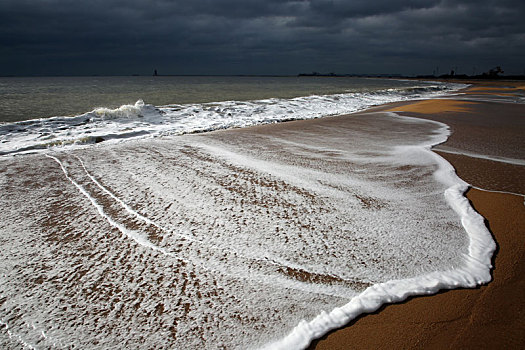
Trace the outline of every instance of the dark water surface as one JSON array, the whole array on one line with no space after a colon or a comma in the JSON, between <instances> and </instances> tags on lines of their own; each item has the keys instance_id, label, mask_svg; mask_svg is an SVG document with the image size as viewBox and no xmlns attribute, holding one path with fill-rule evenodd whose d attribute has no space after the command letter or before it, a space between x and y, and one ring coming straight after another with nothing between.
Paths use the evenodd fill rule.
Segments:
<instances>
[{"instance_id":1,"label":"dark water surface","mask_svg":"<svg viewBox=\"0 0 525 350\"><path fill-rule=\"evenodd\" d=\"M139 98L149 104L156 105L197 103L233 100L241 101L270 98L290 98L313 95L326 95L338 93L370 91L414 86L414 81L403 81L383 79L315 77L250 77L170 76L148 77L143 76L135 77L0 77L0 122L8 122L56 116L71 116L87 112L99 107L116 108L125 104L134 104ZM416 85L426 86L432 84L419 82Z\"/></svg>"}]
</instances>

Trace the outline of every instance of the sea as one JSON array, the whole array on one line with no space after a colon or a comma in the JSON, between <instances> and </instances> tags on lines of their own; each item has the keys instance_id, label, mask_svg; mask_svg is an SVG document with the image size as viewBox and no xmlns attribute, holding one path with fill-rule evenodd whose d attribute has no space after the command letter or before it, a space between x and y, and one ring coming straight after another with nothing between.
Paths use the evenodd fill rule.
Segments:
<instances>
[{"instance_id":1,"label":"sea","mask_svg":"<svg viewBox=\"0 0 525 350\"><path fill-rule=\"evenodd\" d=\"M45 149L52 147L94 143L111 140L131 139L200 132L301 119L309 119L358 111L374 105L430 96L457 89L462 84L445 84L379 79L311 77L49 77L29 78L0 78L0 155Z\"/></svg>"},{"instance_id":2,"label":"sea","mask_svg":"<svg viewBox=\"0 0 525 350\"><path fill-rule=\"evenodd\" d=\"M305 349L315 339L386 303L452 288L475 286L490 280L491 258L495 245L483 221L463 195L469 185L457 177L452 166L430 149L446 140L451 130L444 124L390 112L366 113L367 108L387 103L450 96L466 85L440 82L346 77L157 77L0 77L0 347L8 349L124 349ZM305 124L289 121L315 119Z\"/></svg>"}]
</instances>

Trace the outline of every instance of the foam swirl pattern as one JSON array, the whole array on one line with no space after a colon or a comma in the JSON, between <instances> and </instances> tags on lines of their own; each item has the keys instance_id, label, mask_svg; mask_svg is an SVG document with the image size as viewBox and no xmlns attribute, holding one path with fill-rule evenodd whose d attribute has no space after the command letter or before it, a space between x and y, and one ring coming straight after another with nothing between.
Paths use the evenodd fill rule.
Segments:
<instances>
[{"instance_id":1,"label":"foam swirl pattern","mask_svg":"<svg viewBox=\"0 0 525 350\"><path fill-rule=\"evenodd\" d=\"M4 348L134 348L305 348L311 340L363 313L373 311L384 303L398 301L411 295L486 282L490 279L490 257L495 246L480 216L474 212L462 194L468 185L456 177L450 165L430 151L430 146L444 141L449 132L443 124L385 114L353 115L343 124L333 117L300 126L293 124L278 128L240 129L200 134L146 139L123 143L104 143L89 147L56 148L41 154L0 158L0 183L1 189L0 242L5 253L0 255L0 345Z\"/></svg>"}]
</instances>

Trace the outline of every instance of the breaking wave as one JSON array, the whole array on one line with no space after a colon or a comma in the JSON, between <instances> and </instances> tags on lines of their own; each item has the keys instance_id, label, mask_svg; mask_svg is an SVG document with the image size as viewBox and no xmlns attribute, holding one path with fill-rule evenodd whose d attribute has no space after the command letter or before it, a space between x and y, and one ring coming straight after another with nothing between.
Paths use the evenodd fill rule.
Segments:
<instances>
[{"instance_id":1,"label":"breaking wave","mask_svg":"<svg viewBox=\"0 0 525 350\"><path fill-rule=\"evenodd\" d=\"M246 101L227 101L208 103L182 104L173 104L162 106L154 106L139 100L133 104L126 104L114 109L101 107L80 115L69 117L56 117L30 120L0 125L0 155L32 152L58 147L70 147L98 143L105 141L116 141L130 139L201 132L302 119L310 119L333 115L347 114L385 103L432 97L437 95L444 94L463 88L464 84L437 84L432 85L359 92L352 92L328 95L315 95L286 99L275 98Z\"/></svg>"}]
</instances>

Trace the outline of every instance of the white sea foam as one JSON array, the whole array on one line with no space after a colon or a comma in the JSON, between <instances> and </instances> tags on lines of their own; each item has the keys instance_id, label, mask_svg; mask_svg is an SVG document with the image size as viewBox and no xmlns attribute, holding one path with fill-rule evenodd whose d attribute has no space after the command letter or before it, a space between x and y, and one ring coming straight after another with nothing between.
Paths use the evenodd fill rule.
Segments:
<instances>
[{"instance_id":1,"label":"white sea foam","mask_svg":"<svg viewBox=\"0 0 525 350\"><path fill-rule=\"evenodd\" d=\"M70 177L68 172L61 161L57 157L50 155L46 155L46 156L56 161L59 165L67 179L86 197L97 210L100 215L112 226L116 228L125 236L131 239L136 242L140 245L152 250L160 252L165 255L168 255L178 259L185 260L178 257L174 254L169 252L162 248L157 246L151 242L141 233L135 230L130 230L120 223L116 221L105 212L103 208L86 190L86 189Z\"/></svg>"},{"instance_id":2,"label":"white sea foam","mask_svg":"<svg viewBox=\"0 0 525 350\"><path fill-rule=\"evenodd\" d=\"M123 140L168 135L176 135L239 127L301 119L309 119L358 111L374 105L411 99L426 98L453 91L466 86L461 84L437 84L437 85L390 89L371 92L348 93L322 96L315 95L290 99L280 99L276 98L250 101L227 101L211 103L160 106L156 107L139 100L135 104L123 105L116 109L104 108L97 108L90 112L72 117L57 117L11 123L0 125L0 155L35 151L58 147L71 147L108 141L114 142Z\"/></svg>"},{"instance_id":3,"label":"white sea foam","mask_svg":"<svg viewBox=\"0 0 525 350\"><path fill-rule=\"evenodd\" d=\"M9 338L9 339L14 341L16 345L12 344L9 345L18 346L22 346L20 347L24 349L35 350L38 349L33 345L24 340L19 334L14 333L9 329L9 325L8 323L1 320L0 321L0 329L4 328L3 329L7 334Z\"/></svg>"},{"instance_id":4,"label":"white sea foam","mask_svg":"<svg viewBox=\"0 0 525 350\"><path fill-rule=\"evenodd\" d=\"M344 326L361 314L374 312L384 304L400 302L411 296L433 294L441 290L463 287L471 288L490 281L492 265L491 261L496 245L484 222L484 218L473 209L463 194L468 189L468 185L456 175L454 168L440 156L430 151L430 147L445 141L449 133L446 124L434 122L441 125L441 135L436 135L431 143L419 145L439 164L439 168L434 174L437 180L449 186L444 195L451 208L457 213L468 236L470 241L468 252L465 256L463 265L455 269L440 271L436 271L413 278L393 280L373 285L357 296L351 299L350 302L327 313L323 311L320 315L309 321L303 320L285 337L278 341L265 345L262 349L303 349L308 347L312 340L321 337L330 331Z\"/></svg>"},{"instance_id":5,"label":"white sea foam","mask_svg":"<svg viewBox=\"0 0 525 350\"><path fill-rule=\"evenodd\" d=\"M210 244L192 237L188 234L178 233L153 221L137 212L119 198L105 187L95 178L90 174L81 158L74 156L80 163L85 173L95 185L114 200L129 213L140 220L161 230L169 234L173 234L187 240L217 251L229 253L242 258L248 261L250 260L260 262L282 268L288 268L312 274L321 274L326 272L308 270L308 268L280 258L266 254L262 256L247 256L244 252L238 251L231 247ZM46 157L53 159L59 164L66 177L91 203L97 210L100 215L112 226L118 229L124 235L144 247L171 257L182 260L187 264L197 264L200 268L209 269L207 264L197 262L182 258L151 242L142 234L134 230L130 230L107 214L97 200L86 191L85 187L72 179L64 165L57 157L47 154ZM325 288L321 287L314 288L296 283L289 283L289 281L283 280L279 282L291 289L298 288L304 290L311 290L321 294L334 295L348 295L348 290L343 290L338 291L337 288ZM228 274L234 278L248 278L246 275L240 274L233 275L230 273ZM211 269L217 273L228 273L223 270ZM343 277L331 275L326 275L329 277L334 277L344 281ZM349 279L347 282L353 282Z\"/></svg>"},{"instance_id":6,"label":"white sea foam","mask_svg":"<svg viewBox=\"0 0 525 350\"><path fill-rule=\"evenodd\" d=\"M0 245L11 254L0 255L0 318L14 335L37 348L61 347L94 348L130 347L185 348L303 348L313 339L365 312L410 296L460 286L472 286L490 280L490 259L494 244L481 219L462 196L468 185L456 177L451 166L429 149L447 138L449 131L446 125L387 113L351 116L343 138L337 129L291 131L280 127L268 136L244 131L237 133L210 133L143 140L127 143L106 143L98 147L73 148L22 157L0 157L0 183L2 187L0 227ZM136 112L113 120L106 115L106 121L154 119L160 108L149 114L140 106L122 109Z\"/></svg>"}]
</instances>

